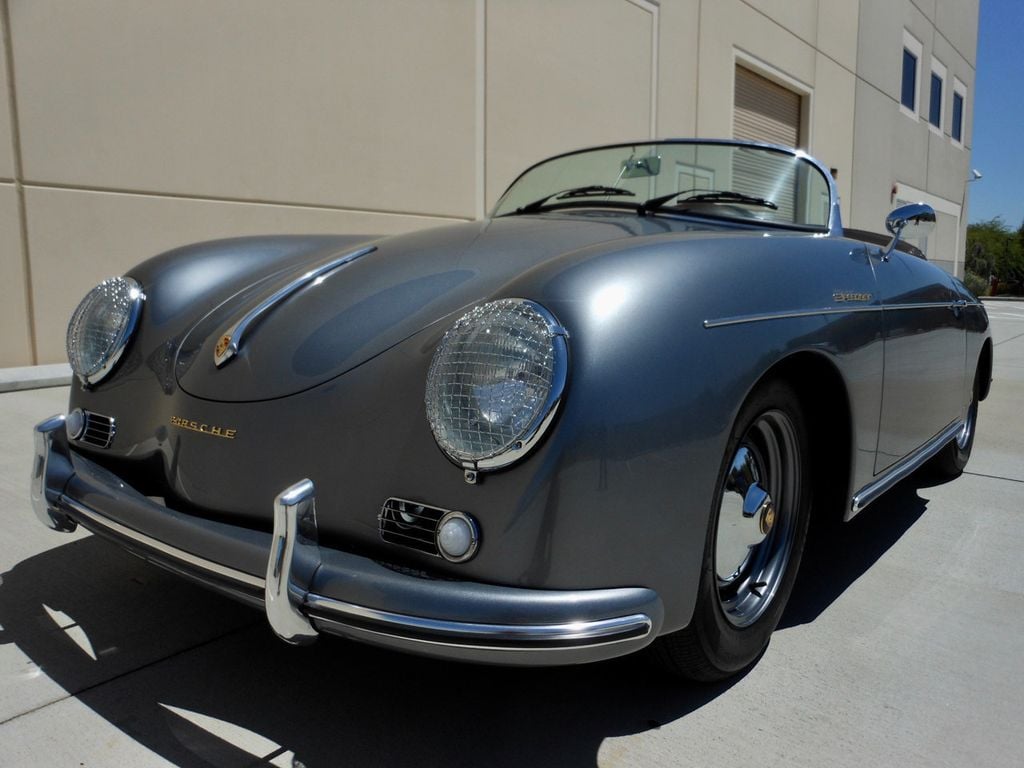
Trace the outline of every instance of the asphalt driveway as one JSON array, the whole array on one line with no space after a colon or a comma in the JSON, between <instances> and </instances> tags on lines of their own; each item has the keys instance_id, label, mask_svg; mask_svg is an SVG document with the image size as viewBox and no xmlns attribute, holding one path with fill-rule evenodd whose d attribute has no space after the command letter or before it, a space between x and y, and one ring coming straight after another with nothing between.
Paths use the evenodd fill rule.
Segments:
<instances>
[{"instance_id":1,"label":"asphalt driveway","mask_svg":"<svg viewBox=\"0 0 1024 768\"><path fill-rule=\"evenodd\" d=\"M967 474L954 482L933 486L917 476L902 484L810 553L789 610L762 660L742 678L712 687L669 684L637 657L573 669L517 670L438 663L328 639L308 648L291 648L274 639L260 614L162 572L81 531L67 536L44 530L30 510L27 485L33 423L65 408L66 388L0 393L0 766L251 766L690 766L999 766L1020 764L1024 750L1021 707L1024 684L1024 429L1024 303L990 303L996 345L994 390L981 409L978 436Z\"/></svg>"}]
</instances>

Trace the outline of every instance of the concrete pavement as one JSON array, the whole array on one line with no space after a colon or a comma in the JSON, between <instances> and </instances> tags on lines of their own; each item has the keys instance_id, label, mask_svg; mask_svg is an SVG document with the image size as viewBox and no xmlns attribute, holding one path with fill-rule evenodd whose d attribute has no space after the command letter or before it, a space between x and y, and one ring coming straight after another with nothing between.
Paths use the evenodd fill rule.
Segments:
<instances>
[{"instance_id":1,"label":"concrete pavement","mask_svg":"<svg viewBox=\"0 0 1024 768\"><path fill-rule=\"evenodd\" d=\"M516 670L438 663L328 639L308 648L289 648L272 637L259 614L160 571L87 534L60 535L41 528L29 508L27 487L33 422L65 408L66 388L0 393L0 766L244 766L595 766L999 766L1019 764L1024 750L1020 697L1024 686L1024 492L1024 303L989 304L996 345L994 391L980 411L978 442L965 476L935 487L918 477L902 484L809 555L788 612L761 661L741 679L712 687L668 684L637 657L579 668Z\"/></svg>"}]
</instances>

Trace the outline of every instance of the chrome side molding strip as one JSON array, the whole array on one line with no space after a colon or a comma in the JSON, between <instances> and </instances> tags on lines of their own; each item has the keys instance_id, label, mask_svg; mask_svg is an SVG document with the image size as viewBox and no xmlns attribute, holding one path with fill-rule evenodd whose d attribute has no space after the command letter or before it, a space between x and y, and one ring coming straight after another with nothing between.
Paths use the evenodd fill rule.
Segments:
<instances>
[{"instance_id":1,"label":"chrome side molding strip","mask_svg":"<svg viewBox=\"0 0 1024 768\"><path fill-rule=\"evenodd\" d=\"M955 438L964 425L964 421L959 419L952 423L913 453L888 469L879 477L864 487L853 496L848 520L858 513L897 483L907 477L922 466L946 445Z\"/></svg>"},{"instance_id":2,"label":"chrome side molding strip","mask_svg":"<svg viewBox=\"0 0 1024 768\"><path fill-rule=\"evenodd\" d=\"M299 290L347 264L376 250L376 246L369 246L328 261L312 269L266 298L221 334L215 348L214 360L216 367L221 367L239 352L244 337L258 319L274 307Z\"/></svg>"},{"instance_id":3,"label":"chrome side molding strip","mask_svg":"<svg viewBox=\"0 0 1024 768\"><path fill-rule=\"evenodd\" d=\"M817 316L873 312L918 310L925 309L946 308L952 310L959 309L955 301L942 302L913 303L901 304L876 304L859 306L829 307L801 310L792 310L709 319L703 320L703 327L708 329L726 326L773 320L788 319Z\"/></svg>"},{"instance_id":4,"label":"chrome side molding strip","mask_svg":"<svg viewBox=\"0 0 1024 768\"><path fill-rule=\"evenodd\" d=\"M708 319L703 321L703 327L707 329L742 324L772 320L787 319L824 315L845 314L881 311L881 306L875 305L867 306L851 306L839 308L827 307L804 310L781 311L777 312L727 317L715 319Z\"/></svg>"},{"instance_id":5,"label":"chrome side molding strip","mask_svg":"<svg viewBox=\"0 0 1024 768\"><path fill-rule=\"evenodd\" d=\"M276 497L274 504L274 524L265 582L265 613L274 632L283 640L291 644L308 644L317 638L319 634L299 607L301 599L293 601L291 588L293 563L297 546L304 546L300 543L299 520L315 519L315 489L311 480L305 479L288 488Z\"/></svg>"}]
</instances>

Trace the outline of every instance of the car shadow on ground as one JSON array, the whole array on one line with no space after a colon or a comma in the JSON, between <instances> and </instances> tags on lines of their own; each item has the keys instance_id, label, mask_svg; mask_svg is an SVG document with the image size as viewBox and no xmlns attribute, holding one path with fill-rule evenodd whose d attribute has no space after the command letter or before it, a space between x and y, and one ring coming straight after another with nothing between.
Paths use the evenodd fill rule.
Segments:
<instances>
[{"instance_id":1,"label":"car shadow on ground","mask_svg":"<svg viewBox=\"0 0 1024 768\"><path fill-rule=\"evenodd\" d=\"M306 648L289 648L273 637L260 614L138 560L98 538L88 536L25 560L3 575L0 590L0 644L13 643L51 680L127 735L169 761L181 766L321 765L570 766L594 766L604 739L652 730L686 716L727 691L737 680L710 686L669 681L641 655L580 667L537 669L486 667L422 659L328 638ZM917 492L925 483L911 478L846 525L815 532L781 628L812 622L911 527L928 506ZM701 757L676 754L682 764Z\"/></svg>"},{"instance_id":2,"label":"car shadow on ground","mask_svg":"<svg viewBox=\"0 0 1024 768\"><path fill-rule=\"evenodd\" d=\"M933 486L936 482L924 473L917 473L899 484L847 523L824 524L813 522L794 589L779 625L782 629L812 622L820 615L902 537L926 511L928 502L918 494L919 489Z\"/></svg>"},{"instance_id":3,"label":"car shadow on ground","mask_svg":"<svg viewBox=\"0 0 1024 768\"><path fill-rule=\"evenodd\" d=\"M273 637L261 614L137 560L97 537L86 537L29 558L2 575L0 591L0 644L14 643L49 678L112 725L171 763L184 766L292 765L313 766L594 766L604 739L656 729L702 707L736 683L693 685L668 680L642 655L579 667L532 669L488 667L421 659L327 637L304 648L288 647Z\"/></svg>"}]
</instances>

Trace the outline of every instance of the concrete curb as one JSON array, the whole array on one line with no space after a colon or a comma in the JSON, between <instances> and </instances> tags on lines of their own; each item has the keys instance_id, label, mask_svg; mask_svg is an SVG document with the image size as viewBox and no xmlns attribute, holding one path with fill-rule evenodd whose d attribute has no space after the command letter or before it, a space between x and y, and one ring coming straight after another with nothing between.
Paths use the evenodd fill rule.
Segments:
<instances>
[{"instance_id":1,"label":"concrete curb","mask_svg":"<svg viewBox=\"0 0 1024 768\"><path fill-rule=\"evenodd\" d=\"M986 302L994 301L995 302L1024 302L1024 297L1020 296L982 296L984 297L979 297L981 301Z\"/></svg>"},{"instance_id":2,"label":"concrete curb","mask_svg":"<svg viewBox=\"0 0 1024 768\"><path fill-rule=\"evenodd\" d=\"M65 386L70 385L72 373L69 364L57 364L23 367L0 368L0 393L23 390L52 387Z\"/></svg>"}]
</instances>

